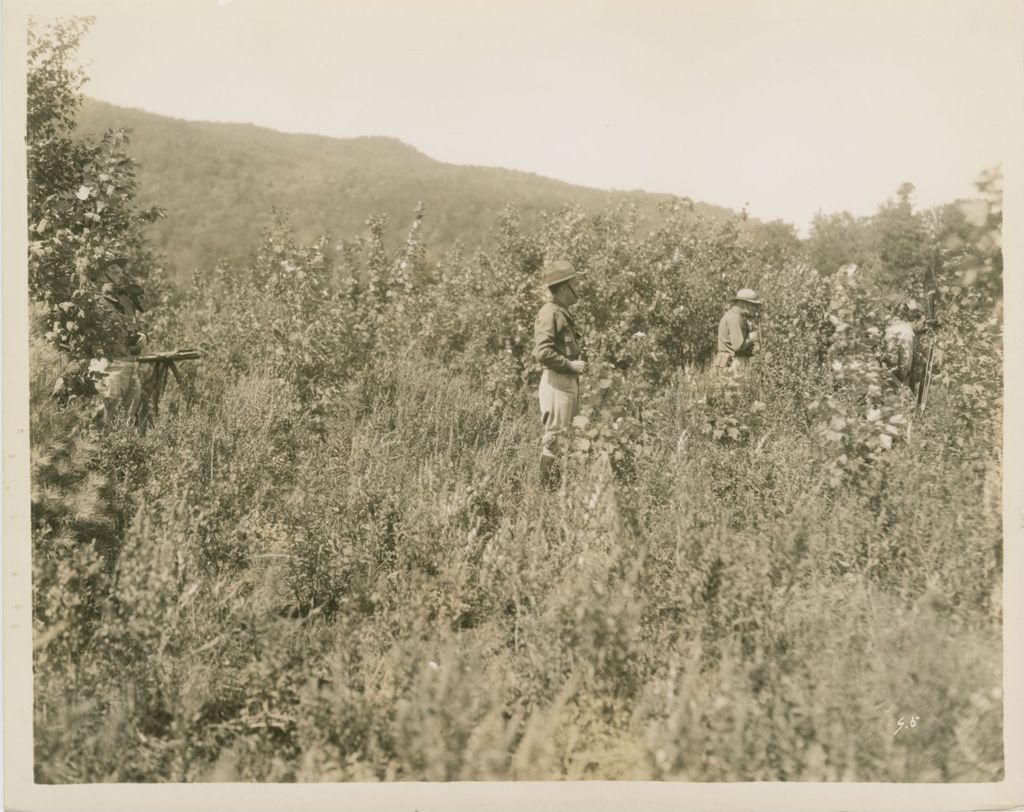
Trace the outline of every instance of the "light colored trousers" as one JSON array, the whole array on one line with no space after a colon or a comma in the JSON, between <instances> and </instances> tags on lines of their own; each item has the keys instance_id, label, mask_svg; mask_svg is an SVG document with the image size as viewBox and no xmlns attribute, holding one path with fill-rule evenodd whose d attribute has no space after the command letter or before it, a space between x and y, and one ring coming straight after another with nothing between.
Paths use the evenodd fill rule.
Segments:
<instances>
[{"instance_id":1,"label":"light colored trousers","mask_svg":"<svg viewBox=\"0 0 1024 812\"><path fill-rule=\"evenodd\" d=\"M745 370L749 368L751 364L751 357L733 355L723 352L717 352L712 366L720 377L738 377L743 374Z\"/></svg>"},{"instance_id":2,"label":"light colored trousers","mask_svg":"<svg viewBox=\"0 0 1024 812\"><path fill-rule=\"evenodd\" d=\"M564 438L571 430L573 418L580 412L580 397L579 380L576 376L545 369L542 375L538 391L540 408L544 429L542 444L542 456L557 457L561 452Z\"/></svg>"},{"instance_id":3,"label":"light colored trousers","mask_svg":"<svg viewBox=\"0 0 1024 812\"><path fill-rule=\"evenodd\" d=\"M117 359L110 362L96 388L102 399L102 409L105 419L112 419L117 406L121 406L128 420L132 420L138 412L141 405L141 383L137 361L133 359Z\"/></svg>"}]
</instances>

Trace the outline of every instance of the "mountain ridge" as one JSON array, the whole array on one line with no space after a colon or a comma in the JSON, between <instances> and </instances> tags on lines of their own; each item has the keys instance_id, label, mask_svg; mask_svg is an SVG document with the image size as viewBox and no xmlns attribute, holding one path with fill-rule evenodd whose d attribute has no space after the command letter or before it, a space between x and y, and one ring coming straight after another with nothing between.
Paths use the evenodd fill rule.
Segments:
<instances>
[{"instance_id":1,"label":"mountain ridge","mask_svg":"<svg viewBox=\"0 0 1024 812\"><path fill-rule=\"evenodd\" d=\"M541 212L575 203L591 214L619 201L635 203L643 220L656 219L659 203L678 196L641 190L607 190L582 186L520 170L442 162L393 136L371 135L342 138L306 133L287 133L251 123L193 121L125 107L86 97L78 116L78 131L92 135L114 127L130 131L129 151L138 162L139 204L159 204L169 215L149 230L154 247L166 256L169 275L181 283L195 271L206 273L220 260L243 261L257 245L261 229L270 224L274 208L288 214L300 240L310 240L322 232L348 238L363 232L366 219L375 213L388 215L387 239L392 243L403 237L420 202L425 208L424 230L429 258L436 259L458 240L471 251L486 244L499 212L509 203L520 209L525 229L537 227ZM727 217L731 210L695 201L695 210L710 217Z\"/></svg>"}]
</instances>

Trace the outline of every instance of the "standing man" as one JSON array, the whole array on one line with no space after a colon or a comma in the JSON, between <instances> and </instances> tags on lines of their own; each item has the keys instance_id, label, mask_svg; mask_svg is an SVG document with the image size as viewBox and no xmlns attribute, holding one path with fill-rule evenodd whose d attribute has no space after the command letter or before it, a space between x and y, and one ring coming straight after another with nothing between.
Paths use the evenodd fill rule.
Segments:
<instances>
[{"instance_id":1,"label":"standing man","mask_svg":"<svg viewBox=\"0 0 1024 812\"><path fill-rule=\"evenodd\" d=\"M756 350L759 332L751 326L751 320L756 319L762 302L755 291L747 287L738 291L733 299L732 305L723 316L719 324L716 355L714 361L715 368L721 370L730 369L738 374L749 362Z\"/></svg>"},{"instance_id":2,"label":"standing man","mask_svg":"<svg viewBox=\"0 0 1024 812\"><path fill-rule=\"evenodd\" d=\"M141 332L138 325L138 313L142 311L142 288L121 274L113 277L108 275L108 283L103 285L103 299L111 308L111 325L113 337L110 349L111 356L104 365L102 360L94 361L94 367L101 377L96 387L102 401L94 413L94 421L109 424L119 408L129 423L137 418L142 401L142 392L137 360L147 340L145 333Z\"/></svg>"},{"instance_id":3,"label":"standing man","mask_svg":"<svg viewBox=\"0 0 1024 812\"><path fill-rule=\"evenodd\" d=\"M924 312L917 302L910 298L898 298L893 311L893 316L885 331L885 362L899 382L914 390L920 370L915 368L915 357L918 332L924 323Z\"/></svg>"},{"instance_id":4,"label":"standing man","mask_svg":"<svg viewBox=\"0 0 1024 812\"><path fill-rule=\"evenodd\" d=\"M567 260L556 260L545 265L542 271L542 282L551 297L540 309L535 322L533 356L544 368L539 387L539 403L544 428L540 466L541 485L551 488L557 483L555 464L561 450L562 438L571 428L573 418L578 414L580 406L580 392L579 377L586 373L586 363L581 358L580 337L574 320L569 310L580 298L578 277L582 275Z\"/></svg>"}]
</instances>

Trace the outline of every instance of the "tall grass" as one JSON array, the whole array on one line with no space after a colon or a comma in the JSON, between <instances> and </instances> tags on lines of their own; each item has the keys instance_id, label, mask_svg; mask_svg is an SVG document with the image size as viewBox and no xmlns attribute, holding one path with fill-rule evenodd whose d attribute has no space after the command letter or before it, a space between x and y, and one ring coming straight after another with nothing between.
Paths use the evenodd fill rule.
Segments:
<instances>
[{"instance_id":1,"label":"tall grass","mask_svg":"<svg viewBox=\"0 0 1024 812\"><path fill-rule=\"evenodd\" d=\"M699 371L678 377L649 409L644 463L626 480L603 455L573 452L561 490L549 494L534 483L539 427L526 397L498 411L479 381L414 355L373 365L347 382L323 433L304 424L285 381L254 374L227 385L201 382L197 406L164 420L146 436L146 475L108 582L84 632L78 617L50 615L98 565L66 558L67 577L52 575L37 550L37 575L58 592L40 597L36 714L37 780L45 782L200 780L439 780L593 778L717 780L996 780L1002 775L1001 681L998 603L998 460L954 458L944 451L942 402L866 480L836 488L824 476L814 437L763 425L755 441L731 448L707 440L689 403L713 396L719 382ZM47 447L46 423L36 424L35 446Z\"/></svg>"}]
</instances>

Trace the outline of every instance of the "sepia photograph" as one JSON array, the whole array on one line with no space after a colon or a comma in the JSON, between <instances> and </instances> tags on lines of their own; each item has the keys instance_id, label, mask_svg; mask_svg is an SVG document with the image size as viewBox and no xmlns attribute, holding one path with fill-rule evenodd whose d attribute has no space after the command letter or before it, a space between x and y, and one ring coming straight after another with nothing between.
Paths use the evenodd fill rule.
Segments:
<instances>
[{"instance_id":1,"label":"sepia photograph","mask_svg":"<svg viewBox=\"0 0 1024 812\"><path fill-rule=\"evenodd\" d=\"M1024 804L1020 770L1020 545L1024 508L1013 346L1020 341L1020 158L1024 104L1024 6L1016 0L522 0L179 0L23 0L4 3L4 623L5 809L262 808L481 809L725 808L764 809L986 809Z\"/></svg>"}]
</instances>

